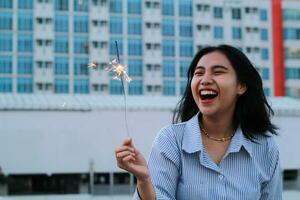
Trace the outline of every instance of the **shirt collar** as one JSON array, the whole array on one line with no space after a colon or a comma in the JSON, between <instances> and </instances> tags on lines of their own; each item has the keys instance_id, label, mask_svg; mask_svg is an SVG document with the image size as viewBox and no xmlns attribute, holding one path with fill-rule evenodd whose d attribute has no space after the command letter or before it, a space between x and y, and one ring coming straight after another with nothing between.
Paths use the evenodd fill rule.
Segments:
<instances>
[{"instance_id":1,"label":"shirt collar","mask_svg":"<svg viewBox=\"0 0 300 200\"><path fill-rule=\"evenodd\" d=\"M186 127L184 131L182 147L183 150L188 153L194 153L198 151L203 151L203 147L201 135L200 130L199 121L198 119L199 113L186 122ZM252 148L251 141L245 137L240 127L238 127L234 136L228 149L228 153L239 152L242 146L245 150L252 158Z\"/></svg>"}]
</instances>

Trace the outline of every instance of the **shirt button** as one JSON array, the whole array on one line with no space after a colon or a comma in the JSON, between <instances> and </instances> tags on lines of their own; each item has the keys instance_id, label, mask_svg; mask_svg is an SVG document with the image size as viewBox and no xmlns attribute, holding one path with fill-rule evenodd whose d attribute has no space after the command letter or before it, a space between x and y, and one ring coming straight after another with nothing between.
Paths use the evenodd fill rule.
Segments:
<instances>
[{"instance_id":1,"label":"shirt button","mask_svg":"<svg viewBox=\"0 0 300 200\"><path fill-rule=\"evenodd\" d=\"M224 176L220 174L219 176L218 176L221 181L224 177Z\"/></svg>"}]
</instances>

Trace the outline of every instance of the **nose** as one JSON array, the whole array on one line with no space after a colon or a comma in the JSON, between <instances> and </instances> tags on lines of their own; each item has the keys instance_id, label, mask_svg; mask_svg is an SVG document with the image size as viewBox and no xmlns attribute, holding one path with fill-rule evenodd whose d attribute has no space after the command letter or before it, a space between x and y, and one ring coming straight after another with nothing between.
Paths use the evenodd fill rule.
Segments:
<instances>
[{"instance_id":1,"label":"nose","mask_svg":"<svg viewBox=\"0 0 300 200\"><path fill-rule=\"evenodd\" d=\"M209 85L213 83L213 81L210 75L206 74L205 73L202 77L201 81L200 82L201 85Z\"/></svg>"}]
</instances>

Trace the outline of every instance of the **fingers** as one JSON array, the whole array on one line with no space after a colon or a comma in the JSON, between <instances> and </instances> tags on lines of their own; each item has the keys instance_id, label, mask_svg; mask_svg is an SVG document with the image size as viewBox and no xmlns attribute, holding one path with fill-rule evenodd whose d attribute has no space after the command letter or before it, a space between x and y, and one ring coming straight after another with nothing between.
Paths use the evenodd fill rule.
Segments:
<instances>
[{"instance_id":1,"label":"fingers","mask_svg":"<svg viewBox=\"0 0 300 200\"><path fill-rule=\"evenodd\" d=\"M124 151L128 151L134 153L135 153L135 149L131 147L127 146L121 146L115 150L115 152L116 154Z\"/></svg>"},{"instance_id":2,"label":"fingers","mask_svg":"<svg viewBox=\"0 0 300 200\"><path fill-rule=\"evenodd\" d=\"M134 147L133 145L132 138L128 137L130 138L127 138L124 140L122 145Z\"/></svg>"}]
</instances>

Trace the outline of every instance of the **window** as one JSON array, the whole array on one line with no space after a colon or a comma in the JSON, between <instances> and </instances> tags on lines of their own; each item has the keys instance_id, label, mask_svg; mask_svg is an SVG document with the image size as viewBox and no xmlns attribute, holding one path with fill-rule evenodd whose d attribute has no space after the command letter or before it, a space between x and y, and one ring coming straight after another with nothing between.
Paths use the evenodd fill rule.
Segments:
<instances>
[{"instance_id":1,"label":"window","mask_svg":"<svg viewBox=\"0 0 300 200\"><path fill-rule=\"evenodd\" d=\"M33 72L33 60L32 56L18 56L18 60L17 63L18 61L17 72L19 74L32 74Z\"/></svg>"},{"instance_id":2,"label":"window","mask_svg":"<svg viewBox=\"0 0 300 200\"><path fill-rule=\"evenodd\" d=\"M33 20L32 13L18 13L18 30L27 31L32 31L33 29Z\"/></svg>"},{"instance_id":3,"label":"window","mask_svg":"<svg viewBox=\"0 0 300 200\"><path fill-rule=\"evenodd\" d=\"M141 18L135 17L128 17L128 34L131 35L141 35L142 31L142 29Z\"/></svg>"},{"instance_id":4,"label":"window","mask_svg":"<svg viewBox=\"0 0 300 200\"><path fill-rule=\"evenodd\" d=\"M33 0L19 0L18 3L18 8L21 9L32 9L33 7Z\"/></svg>"},{"instance_id":5,"label":"window","mask_svg":"<svg viewBox=\"0 0 300 200\"><path fill-rule=\"evenodd\" d=\"M186 61L180 61L180 70L179 68L180 72L180 77L187 77L188 67L189 69L190 62Z\"/></svg>"},{"instance_id":6,"label":"window","mask_svg":"<svg viewBox=\"0 0 300 200\"><path fill-rule=\"evenodd\" d=\"M193 35L192 21L190 20L180 20L179 23L179 35L181 36L188 37L192 37Z\"/></svg>"},{"instance_id":7,"label":"window","mask_svg":"<svg viewBox=\"0 0 300 200\"><path fill-rule=\"evenodd\" d=\"M69 40L68 42L69 36L65 35L65 36L60 35L56 35L55 38L55 52L58 53L68 53L69 51Z\"/></svg>"},{"instance_id":8,"label":"window","mask_svg":"<svg viewBox=\"0 0 300 200\"><path fill-rule=\"evenodd\" d=\"M286 67L285 71L285 75L286 79L300 79L300 68L294 67Z\"/></svg>"},{"instance_id":9,"label":"window","mask_svg":"<svg viewBox=\"0 0 300 200\"><path fill-rule=\"evenodd\" d=\"M84 0L74 0L74 11L87 12L88 10L88 1Z\"/></svg>"},{"instance_id":10,"label":"window","mask_svg":"<svg viewBox=\"0 0 300 200\"><path fill-rule=\"evenodd\" d=\"M115 17L110 17L110 33L115 34L122 34L123 32L123 22L122 24L123 19L122 17L118 17L114 16Z\"/></svg>"},{"instance_id":11,"label":"window","mask_svg":"<svg viewBox=\"0 0 300 200\"><path fill-rule=\"evenodd\" d=\"M187 40L182 40L179 42L180 46L180 57L192 57L193 55L193 41Z\"/></svg>"},{"instance_id":12,"label":"window","mask_svg":"<svg viewBox=\"0 0 300 200\"><path fill-rule=\"evenodd\" d=\"M142 95L143 93L143 81L141 80L133 80L129 85L129 95Z\"/></svg>"},{"instance_id":13,"label":"window","mask_svg":"<svg viewBox=\"0 0 300 200\"><path fill-rule=\"evenodd\" d=\"M222 19L223 17L223 8L221 7L214 7L214 18L218 19Z\"/></svg>"},{"instance_id":14,"label":"window","mask_svg":"<svg viewBox=\"0 0 300 200\"><path fill-rule=\"evenodd\" d=\"M21 52L32 52L33 48L33 45L32 34L19 34L18 37L18 51Z\"/></svg>"},{"instance_id":15,"label":"window","mask_svg":"<svg viewBox=\"0 0 300 200\"><path fill-rule=\"evenodd\" d=\"M163 56L175 56L175 44L174 40L163 40L163 45L162 43L163 48L163 52L162 50Z\"/></svg>"},{"instance_id":16,"label":"window","mask_svg":"<svg viewBox=\"0 0 300 200\"><path fill-rule=\"evenodd\" d=\"M239 27L233 27L232 30L232 38L235 39L241 39L242 37L242 29Z\"/></svg>"},{"instance_id":17,"label":"window","mask_svg":"<svg viewBox=\"0 0 300 200\"><path fill-rule=\"evenodd\" d=\"M68 11L69 7L69 0L55 0L55 10L60 11Z\"/></svg>"},{"instance_id":18,"label":"window","mask_svg":"<svg viewBox=\"0 0 300 200\"><path fill-rule=\"evenodd\" d=\"M88 75L89 73L87 65L88 61L88 58L75 58L74 61L74 74L77 75Z\"/></svg>"},{"instance_id":19,"label":"window","mask_svg":"<svg viewBox=\"0 0 300 200\"><path fill-rule=\"evenodd\" d=\"M269 50L266 48L262 48L261 51L261 59L264 60L268 60L269 58Z\"/></svg>"},{"instance_id":20,"label":"window","mask_svg":"<svg viewBox=\"0 0 300 200\"><path fill-rule=\"evenodd\" d=\"M164 60L163 63L163 77L175 77L175 61L171 60Z\"/></svg>"},{"instance_id":21,"label":"window","mask_svg":"<svg viewBox=\"0 0 300 200\"><path fill-rule=\"evenodd\" d=\"M88 16L74 16L74 32L87 33L89 31L89 27Z\"/></svg>"},{"instance_id":22,"label":"window","mask_svg":"<svg viewBox=\"0 0 300 200\"><path fill-rule=\"evenodd\" d=\"M289 40L300 40L300 28L292 28L286 27L288 28L284 28L284 39Z\"/></svg>"},{"instance_id":23,"label":"window","mask_svg":"<svg viewBox=\"0 0 300 200\"><path fill-rule=\"evenodd\" d=\"M17 78L17 92L20 93L32 93L33 91L33 82L32 78Z\"/></svg>"},{"instance_id":24,"label":"window","mask_svg":"<svg viewBox=\"0 0 300 200\"><path fill-rule=\"evenodd\" d=\"M174 16L174 1L172 0L162 0L162 15L169 16Z\"/></svg>"},{"instance_id":25,"label":"window","mask_svg":"<svg viewBox=\"0 0 300 200\"><path fill-rule=\"evenodd\" d=\"M122 0L110 0L110 12L113 13L122 13Z\"/></svg>"},{"instance_id":26,"label":"window","mask_svg":"<svg viewBox=\"0 0 300 200\"><path fill-rule=\"evenodd\" d=\"M11 0L0 0L0 8L12 8L13 1Z\"/></svg>"},{"instance_id":27,"label":"window","mask_svg":"<svg viewBox=\"0 0 300 200\"><path fill-rule=\"evenodd\" d=\"M217 39L223 39L224 35L223 37L223 27L217 26L215 27L214 28L214 38Z\"/></svg>"},{"instance_id":28,"label":"window","mask_svg":"<svg viewBox=\"0 0 300 200\"><path fill-rule=\"evenodd\" d=\"M262 79L265 80L269 80L269 68L262 68L261 73Z\"/></svg>"},{"instance_id":29,"label":"window","mask_svg":"<svg viewBox=\"0 0 300 200\"><path fill-rule=\"evenodd\" d=\"M68 15L56 15L55 18L55 31L58 32L68 32L69 28L69 20Z\"/></svg>"},{"instance_id":30,"label":"window","mask_svg":"<svg viewBox=\"0 0 300 200\"><path fill-rule=\"evenodd\" d=\"M263 88L263 89L265 96L270 96L270 88Z\"/></svg>"},{"instance_id":31,"label":"window","mask_svg":"<svg viewBox=\"0 0 300 200\"><path fill-rule=\"evenodd\" d=\"M89 93L89 80L87 79L75 79L74 82L74 93L78 93L85 94Z\"/></svg>"},{"instance_id":32,"label":"window","mask_svg":"<svg viewBox=\"0 0 300 200\"><path fill-rule=\"evenodd\" d=\"M55 57L55 66L54 73L57 75L68 75L69 73L69 62L67 57Z\"/></svg>"},{"instance_id":33,"label":"window","mask_svg":"<svg viewBox=\"0 0 300 200\"><path fill-rule=\"evenodd\" d=\"M128 39L128 55L131 56L141 56L142 54L142 40L140 39Z\"/></svg>"},{"instance_id":34,"label":"window","mask_svg":"<svg viewBox=\"0 0 300 200\"><path fill-rule=\"evenodd\" d=\"M8 93L12 92L12 78L4 77L0 77L0 93Z\"/></svg>"},{"instance_id":35,"label":"window","mask_svg":"<svg viewBox=\"0 0 300 200\"><path fill-rule=\"evenodd\" d=\"M114 55L114 57L117 53L116 44L115 42L117 42L118 46L118 49L119 55L123 55L123 42L122 38L111 38L110 41L110 55Z\"/></svg>"},{"instance_id":36,"label":"window","mask_svg":"<svg viewBox=\"0 0 300 200\"><path fill-rule=\"evenodd\" d=\"M283 11L283 15L285 20L300 20L300 10L298 9L284 9Z\"/></svg>"},{"instance_id":37,"label":"window","mask_svg":"<svg viewBox=\"0 0 300 200\"><path fill-rule=\"evenodd\" d=\"M56 78L55 79L55 83L54 92L57 93L69 93L69 81L68 79Z\"/></svg>"},{"instance_id":38,"label":"window","mask_svg":"<svg viewBox=\"0 0 300 200\"><path fill-rule=\"evenodd\" d=\"M175 95L175 81L171 80L164 80L163 83L163 95L169 96L174 95Z\"/></svg>"},{"instance_id":39,"label":"window","mask_svg":"<svg viewBox=\"0 0 300 200\"><path fill-rule=\"evenodd\" d=\"M267 21L268 19L268 14L266 9L261 9L260 12L260 20L263 21Z\"/></svg>"},{"instance_id":40,"label":"window","mask_svg":"<svg viewBox=\"0 0 300 200\"><path fill-rule=\"evenodd\" d=\"M141 14L141 10L142 8L141 4L141 0L128 0L128 13L131 14Z\"/></svg>"},{"instance_id":41,"label":"window","mask_svg":"<svg viewBox=\"0 0 300 200\"><path fill-rule=\"evenodd\" d=\"M241 19L241 9L239 8L232 8L232 19L239 20Z\"/></svg>"},{"instance_id":42,"label":"window","mask_svg":"<svg viewBox=\"0 0 300 200\"><path fill-rule=\"evenodd\" d=\"M262 28L260 34L260 36L261 40L266 41L268 40L268 30L264 28Z\"/></svg>"},{"instance_id":43,"label":"window","mask_svg":"<svg viewBox=\"0 0 300 200\"><path fill-rule=\"evenodd\" d=\"M141 59L129 59L128 62L128 73L130 76L134 76L141 77L143 74L143 63Z\"/></svg>"},{"instance_id":44,"label":"window","mask_svg":"<svg viewBox=\"0 0 300 200\"><path fill-rule=\"evenodd\" d=\"M174 36L175 34L175 27L174 20L164 19L163 18L162 25L162 35L165 36Z\"/></svg>"},{"instance_id":45,"label":"window","mask_svg":"<svg viewBox=\"0 0 300 200\"><path fill-rule=\"evenodd\" d=\"M89 50L89 48L88 37L84 36L75 36L74 39L74 53L81 54L88 54Z\"/></svg>"},{"instance_id":46,"label":"window","mask_svg":"<svg viewBox=\"0 0 300 200\"><path fill-rule=\"evenodd\" d=\"M192 0L179 0L179 16L191 16L193 15L192 8Z\"/></svg>"},{"instance_id":47,"label":"window","mask_svg":"<svg viewBox=\"0 0 300 200\"><path fill-rule=\"evenodd\" d=\"M10 12L5 12L1 11L0 16L0 30L12 30L12 13Z\"/></svg>"},{"instance_id":48,"label":"window","mask_svg":"<svg viewBox=\"0 0 300 200\"><path fill-rule=\"evenodd\" d=\"M123 91L121 81L115 80L110 80L110 94L118 94L118 95L123 93Z\"/></svg>"},{"instance_id":49,"label":"window","mask_svg":"<svg viewBox=\"0 0 300 200\"><path fill-rule=\"evenodd\" d=\"M0 73L3 74L11 74L12 72L12 57L10 56L0 56Z\"/></svg>"},{"instance_id":50,"label":"window","mask_svg":"<svg viewBox=\"0 0 300 200\"><path fill-rule=\"evenodd\" d=\"M180 81L180 94L183 95L185 91L187 85L187 81Z\"/></svg>"},{"instance_id":51,"label":"window","mask_svg":"<svg viewBox=\"0 0 300 200\"><path fill-rule=\"evenodd\" d=\"M0 33L0 52L3 52L12 51L12 34L8 33Z\"/></svg>"}]
</instances>

